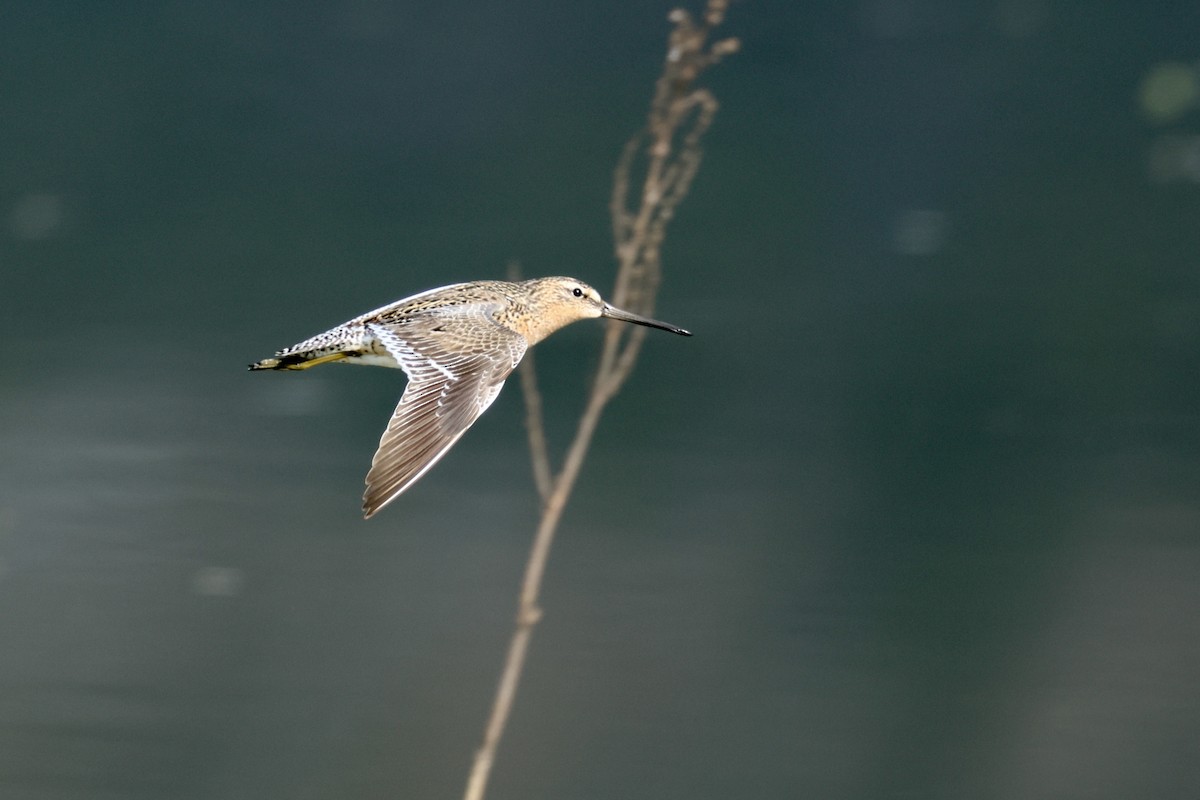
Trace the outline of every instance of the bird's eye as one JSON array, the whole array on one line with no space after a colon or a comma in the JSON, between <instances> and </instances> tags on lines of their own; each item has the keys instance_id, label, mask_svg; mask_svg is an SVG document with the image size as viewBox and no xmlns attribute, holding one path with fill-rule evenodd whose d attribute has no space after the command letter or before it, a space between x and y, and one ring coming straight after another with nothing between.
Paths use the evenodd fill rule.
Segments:
<instances>
[{"instance_id":1,"label":"bird's eye","mask_svg":"<svg viewBox=\"0 0 1200 800\"><path fill-rule=\"evenodd\" d=\"M582 289L576 286L571 293L576 297L582 297L584 293Z\"/></svg>"}]
</instances>

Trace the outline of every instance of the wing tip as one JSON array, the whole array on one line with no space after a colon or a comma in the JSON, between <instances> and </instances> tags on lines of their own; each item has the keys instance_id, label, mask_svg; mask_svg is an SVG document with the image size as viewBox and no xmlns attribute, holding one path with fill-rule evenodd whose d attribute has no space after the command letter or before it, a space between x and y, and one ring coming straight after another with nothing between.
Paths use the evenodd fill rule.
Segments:
<instances>
[{"instance_id":1,"label":"wing tip","mask_svg":"<svg viewBox=\"0 0 1200 800\"><path fill-rule=\"evenodd\" d=\"M363 518L364 520L372 518L385 506L399 494L398 492L392 496L382 500L376 495L372 494L369 486L367 491L364 495L362 506Z\"/></svg>"}]
</instances>

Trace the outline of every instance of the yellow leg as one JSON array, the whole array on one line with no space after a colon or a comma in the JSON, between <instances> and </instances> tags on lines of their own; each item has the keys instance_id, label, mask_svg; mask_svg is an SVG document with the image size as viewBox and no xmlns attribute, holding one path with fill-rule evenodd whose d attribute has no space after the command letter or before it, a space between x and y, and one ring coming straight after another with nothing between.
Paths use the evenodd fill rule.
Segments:
<instances>
[{"instance_id":1,"label":"yellow leg","mask_svg":"<svg viewBox=\"0 0 1200 800\"><path fill-rule=\"evenodd\" d=\"M298 370L303 370L326 363L342 360L348 357L345 353L333 353L302 362L288 365L285 369Z\"/></svg>"}]
</instances>

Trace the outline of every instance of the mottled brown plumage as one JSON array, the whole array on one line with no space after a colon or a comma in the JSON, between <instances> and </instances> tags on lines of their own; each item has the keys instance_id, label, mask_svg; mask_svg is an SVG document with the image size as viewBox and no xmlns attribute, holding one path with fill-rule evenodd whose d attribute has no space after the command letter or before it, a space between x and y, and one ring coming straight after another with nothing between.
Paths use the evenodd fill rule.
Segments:
<instances>
[{"instance_id":1,"label":"mottled brown plumage","mask_svg":"<svg viewBox=\"0 0 1200 800\"><path fill-rule=\"evenodd\" d=\"M684 329L617 309L604 302L597 291L581 281L563 276L516 282L484 281L456 284L427 291L374 310L249 366L251 370L299 370L334 361L400 368L410 379L380 442L367 477L363 506L367 518L398 496L431 468L495 400L509 374L516 368L527 349L568 324L585 318L608 317L691 336Z\"/></svg>"}]
</instances>

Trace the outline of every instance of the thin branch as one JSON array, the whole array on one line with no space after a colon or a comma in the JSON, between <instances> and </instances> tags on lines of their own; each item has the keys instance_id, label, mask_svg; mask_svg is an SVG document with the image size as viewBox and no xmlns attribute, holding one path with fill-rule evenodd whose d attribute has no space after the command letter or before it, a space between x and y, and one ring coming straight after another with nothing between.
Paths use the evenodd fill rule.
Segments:
<instances>
[{"instance_id":1,"label":"thin branch","mask_svg":"<svg viewBox=\"0 0 1200 800\"><path fill-rule=\"evenodd\" d=\"M531 455L531 463L535 485L542 503L546 503L552 490L553 479L545 432L542 397L538 388L534 355L531 349L525 355L518 367L518 374L522 390L526 412L526 425ZM521 279L520 263L514 259L509 262L507 272L509 281L517 281Z\"/></svg>"},{"instance_id":2,"label":"thin branch","mask_svg":"<svg viewBox=\"0 0 1200 800\"><path fill-rule=\"evenodd\" d=\"M532 351L529 351L518 368L518 373L526 408L526 425L531 455L532 467L536 489L543 504L547 503L553 488L553 479L544 424L542 397L538 388L535 363Z\"/></svg>"},{"instance_id":3,"label":"thin branch","mask_svg":"<svg viewBox=\"0 0 1200 800\"><path fill-rule=\"evenodd\" d=\"M497 748L515 699L517 686L522 672L535 621L518 620L518 626L511 641L508 655L494 702L493 709L487 725L483 744L477 752L464 797L467 800L482 800L493 763Z\"/></svg>"},{"instance_id":4,"label":"thin branch","mask_svg":"<svg viewBox=\"0 0 1200 800\"><path fill-rule=\"evenodd\" d=\"M708 0L700 25L684 10L674 10L668 18L673 23L662 75L657 80L646 126L627 141L617 162L610 205L617 274L610 300L616 305L644 315L651 315L661 279L661 247L669 221L688 191L701 162L701 140L717 110L717 101L707 90L691 88L702 72L739 47L735 38L708 44L710 32L722 22L729 0ZM605 330L599 362L585 406L559 472L552 474L545 434L541 395L537 387L532 354L528 352L520 369L535 482L542 501L542 513L522 583L515 627L482 744L476 753L464 800L482 800L503 732L513 705L534 627L543 615L538 600L553 539L604 410L632 372L647 329L611 320ZM630 208L630 193L640 155L646 160L636 210Z\"/></svg>"}]
</instances>

